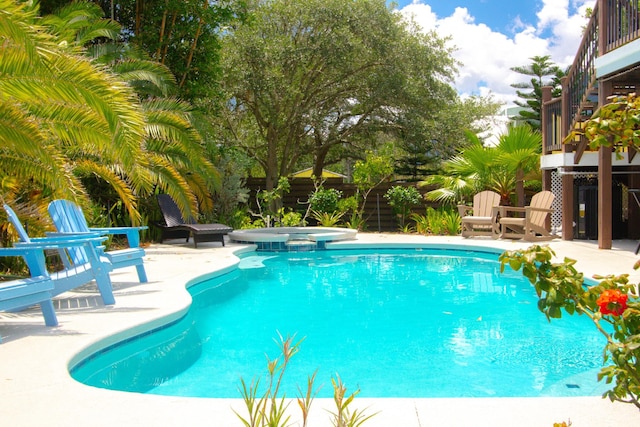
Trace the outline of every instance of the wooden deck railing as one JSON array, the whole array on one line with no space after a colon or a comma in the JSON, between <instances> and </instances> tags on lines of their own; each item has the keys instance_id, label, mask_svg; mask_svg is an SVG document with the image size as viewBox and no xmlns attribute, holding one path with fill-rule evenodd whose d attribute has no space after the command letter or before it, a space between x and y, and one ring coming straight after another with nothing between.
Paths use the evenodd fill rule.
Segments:
<instances>
[{"instance_id":1,"label":"wooden deck railing","mask_svg":"<svg viewBox=\"0 0 640 427\"><path fill-rule=\"evenodd\" d=\"M637 0L604 0L597 3L603 3L601 10L603 10L603 16L605 25L603 29L605 53L609 52L640 37L640 8Z\"/></svg>"},{"instance_id":2,"label":"wooden deck railing","mask_svg":"<svg viewBox=\"0 0 640 427\"><path fill-rule=\"evenodd\" d=\"M597 91L595 69L595 58L640 38L640 8L638 0L598 0L594 8L592 15L585 29L581 43L568 75L564 80L563 89L563 96L566 102L562 102L558 99L551 100L543 104L543 122L542 126L544 146L544 153L562 149L562 139L575 127L576 123L589 118L597 106Z\"/></svg>"},{"instance_id":3,"label":"wooden deck railing","mask_svg":"<svg viewBox=\"0 0 640 427\"><path fill-rule=\"evenodd\" d=\"M543 118L547 125L542 127L543 134L543 139L545 142L545 149L544 154L562 150L562 141L563 137L562 130L562 105L561 98L556 98L544 104Z\"/></svg>"}]
</instances>

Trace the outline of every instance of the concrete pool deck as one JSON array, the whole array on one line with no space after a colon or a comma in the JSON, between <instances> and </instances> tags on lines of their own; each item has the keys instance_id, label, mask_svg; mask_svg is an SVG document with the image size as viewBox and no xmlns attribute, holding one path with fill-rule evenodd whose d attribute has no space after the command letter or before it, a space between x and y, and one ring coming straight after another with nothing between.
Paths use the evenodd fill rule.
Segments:
<instances>
[{"instance_id":1,"label":"concrete pool deck","mask_svg":"<svg viewBox=\"0 0 640 427\"><path fill-rule=\"evenodd\" d=\"M197 249L181 240L148 246L145 261L149 283L139 284L134 268L112 273L116 305L104 307L94 286L89 286L58 296L55 302L60 325L54 328L45 327L39 309L16 313L0 313L0 334L4 342L0 345L0 419L3 425L22 426L219 426L230 427L242 425L232 408L245 415L244 405L240 399L181 398L118 392L88 387L74 381L68 374L68 365L98 348L107 336L114 342L165 322L167 318L177 318L187 309L190 299L184 287L187 282L218 269L232 268L236 259L233 253L247 246L231 244L223 248L217 243L201 243ZM599 397L559 398L355 399L353 408L364 409L367 414L378 413L363 425L367 427L485 426L498 427L553 426L554 422L570 421L574 427L640 425L640 411L632 405L613 403ZM613 250L598 250L597 242L556 240L549 243L560 259L566 256L578 260L577 269L589 277L595 274L630 274L632 283L640 283L640 274L631 267L640 256L633 255L637 241L615 241ZM406 243L441 243L510 249L529 247L528 243L501 241L480 238L440 237L394 234L359 233L357 242L393 244ZM308 427L331 425L328 411L334 411L332 399L317 399L312 406ZM297 420L300 411L293 401L290 407L294 426L302 426ZM318 383L330 388L330 379L318 379ZM346 384L350 393L355 385Z\"/></svg>"}]
</instances>

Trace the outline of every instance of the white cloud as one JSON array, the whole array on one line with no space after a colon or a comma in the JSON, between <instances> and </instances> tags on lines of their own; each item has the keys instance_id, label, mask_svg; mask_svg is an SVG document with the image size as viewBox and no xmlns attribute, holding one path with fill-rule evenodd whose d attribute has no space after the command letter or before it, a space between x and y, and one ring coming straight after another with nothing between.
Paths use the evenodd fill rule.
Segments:
<instances>
[{"instance_id":1,"label":"white cloud","mask_svg":"<svg viewBox=\"0 0 640 427\"><path fill-rule=\"evenodd\" d=\"M411 16L424 30L434 30L442 37L451 37L451 46L457 49L453 56L463 64L454 85L462 95L486 95L490 93L498 100L510 105L516 99L515 90L509 84L523 81L523 76L510 70L512 67L528 65L532 56L551 55L552 61L563 68L570 65L577 50L582 36L582 28L586 24L585 13L587 7L593 7L595 0L543 0L541 9L537 13L537 21L535 26L524 24L520 17L513 21L512 34L505 34L494 31L486 25L475 20L464 7L457 7L452 15L444 17L436 16L429 5L417 1L401 9L401 13Z\"/></svg>"}]
</instances>

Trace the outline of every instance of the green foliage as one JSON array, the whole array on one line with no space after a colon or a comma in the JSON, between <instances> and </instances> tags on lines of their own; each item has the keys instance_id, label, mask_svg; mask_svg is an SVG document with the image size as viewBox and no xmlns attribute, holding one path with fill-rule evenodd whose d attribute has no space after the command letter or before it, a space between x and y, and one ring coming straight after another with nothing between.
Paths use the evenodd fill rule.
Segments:
<instances>
[{"instance_id":1,"label":"green foliage","mask_svg":"<svg viewBox=\"0 0 640 427\"><path fill-rule=\"evenodd\" d=\"M286 412L289 405L281 391L282 382L291 358L298 352L303 339L294 343L295 336L288 336L284 338L279 334L279 346L281 355L275 359L267 358L268 375L266 389L262 395L258 394L261 379L255 379L248 385L242 377L240 390L248 415L244 416L234 411L245 427L284 427L289 425L290 416ZM334 391L334 401L336 405L336 411L331 413L331 425L335 427L358 427L375 415L366 415L363 410L351 410L355 398L360 390L346 396L347 389L338 376L331 379ZM305 391L298 389L299 393L296 399L302 414L302 426L307 427L309 411L317 393L314 386L317 371L308 377Z\"/></svg>"},{"instance_id":2,"label":"green foliage","mask_svg":"<svg viewBox=\"0 0 640 427\"><path fill-rule=\"evenodd\" d=\"M342 196L342 192L333 188L325 189L321 187L312 194L309 200L310 202L310 207L313 212L317 214L332 214L338 210L338 203Z\"/></svg>"},{"instance_id":3,"label":"green foliage","mask_svg":"<svg viewBox=\"0 0 640 427\"><path fill-rule=\"evenodd\" d=\"M282 207L278 216L280 221L275 225L285 227L302 226L302 215L298 212L290 211L285 213Z\"/></svg>"},{"instance_id":4,"label":"green foliage","mask_svg":"<svg viewBox=\"0 0 640 427\"><path fill-rule=\"evenodd\" d=\"M436 110L431 110L428 119L421 114L410 111L399 117L397 123L397 145L402 151L396 155L395 170L396 175L408 177L413 181L439 172L441 163L447 159L452 157L466 146L465 130L469 130L474 133L480 133L488 130L494 125L493 118L497 116L501 104L490 97L480 97L472 96L467 98L455 100Z\"/></svg>"},{"instance_id":5,"label":"green foliage","mask_svg":"<svg viewBox=\"0 0 640 427\"><path fill-rule=\"evenodd\" d=\"M359 213L358 208L359 206L358 195L355 195L345 198L339 200L338 205L338 210L343 216L347 216L349 218L345 224L348 228L359 230L364 230L366 227L366 222Z\"/></svg>"},{"instance_id":6,"label":"green foliage","mask_svg":"<svg viewBox=\"0 0 640 427\"><path fill-rule=\"evenodd\" d=\"M367 198L372 190L391 176L393 172L393 165L390 156L368 152L365 159L356 162L354 166L353 175L353 181L357 188L357 192L355 197L359 205L358 209L352 213L351 218L348 223L351 228L362 229L367 219L363 217Z\"/></svg>"},{"instance_id":7,"label":"green foliage","mask_svg":"<svg viewBox=\"0 0 640 427\"><path fill-rule=\"evenodd\" d=\"M416 213L411 214L410 217L414 222L416 231L420 234L435 235L459 235L461 224L460 215L454 210L450 208L445 208L435 209L431 207L428 207L424 215Z\"/></svg>"},{"instance_id":8,"label":"green foliage","mask_svg":"<svg viewBox=\"0 0 640 427\"><path fill-rule=\"evenodd\" d=\"M333 227L339 224L340 221L344 214L344 212L318 212L312 211L312 216L318 221L318 225L326 227Z\"/></svg>"},{"instance_id":9,"label":"green foliage","mask_svg":"<svg viewBox=\"0 0 640 427\"><path fill-rule=\"evenodd\" d=\"M315 161L314 171L319 171L326 165L344 158L362 158L363 153L396 136L401 116L418 115L423 124L438 123L433 114L456 102L457 95L451 84L457 66L447 41L434 32L421 31L411 20L406 20L381 0L362 0L350 2L347 8L343 0L275 0L248 3L251 19L224 32L221 54L222 86L226 93L224 124L227 143L237 146L256 159L267 179L267 189L272 188L279 176L291 174L305 158Z\"/></svg>"},{"instance_id":10,"label":"green foliage","mask_svg":"<svg viewBox=\"0 0 640 427\"><path fill-rule=\"evenodd\" d=\"M223 29L243 17L243 2L218 2L204 3L192 0L170 0L159 2L140 2L125 0L116 3L105 0L97 0L104 11L103 16L109 16L123 26L122 34L127 44L136 47L157 61L166 65L176 77L180 88L179 95L181 99L186 99L199 104L210 103L212 98L220 95L218 83L220 74L219 62L220 38ZM44 0L42 5L48 5L58 0Z\"/></svg>"},{"instance_id":11,"label":"green foliage","mask_svg":"<svg viewBox=\"0 0 640 427\"><path fill-rule=\"evenodd\" d=\"M379 154L372 152L367 152L365 160L360 160L355 163L352 176L354 184L356 184L359 190L363 192L369 191L390 177L393 172L393 166L388 155L383 154Z\"/></svg>"},{"instance_id":12,"label":"green foliage","mask_svg":"<svg viewBox=\"0 0 640 427\"><path fill-rule=\"evenodd\" d=\"M401 230L405 228L405 221L411 212L411 209L421 203L422 197L418 190L414 187L396 186L392 186L383 196L393 208L393 212L399 217L399 226Z\"/></svg>"},{"instance_id":13,"label":"green foliage","mask_svg":"<svg viewBox=\"0 0 640 427\"><path fill-rule=\"evenodd\" d=\"M617 401L631 403L640 409L640 368L638 364L640 360L640 302L635 285L629 283L627 274L594 277L600 282L595 285L587 285L582 274L575 269L575 260L566 258L560 263L552 262L555 254L549 246L534 245L523 251L507 251L500 256L501 272L507 266L516 271L521 271L534 287L539 298L538 307L549 320L561 318L563 313L585 315L593 321L595 327L606 339L607 343L604 349L604 366L598 375L598 380L603 380L613 387L602 396ZM615 301L608 297L612 295L617 296Z\"/></svg>"},{"instance_id":14,"label":"green foliage","mask_svg":"<svg viewBox=\"0 0 640 427\"><path fill-rule=\"evenodd\" d=\"M336 379L332 378L332 384L334 391L334 400L337 410L331 413L332 417L332 425L336 427L359 427L368 420L372 418L375 414L369 415L365 415L363 410L358 411L357 409L351 412L350 406L360 390L357 390L349 396L346 396L347 387L342 382L338 375Z\"/></svg>"},{"instance_id":15,"label":"green foliage","mask_svg":"<svg viewBox=\"0 0 640 427\"><path fill-rule=\"evenodd\" d=\"M443 228L446 235L459 235L461 230L461 219L459 214L457 211L449 210L442 210L442 216Z\"/></svg>"},{"instance_id":16,"label":"green foliage","mask_svg":"<svg viewBox=\"0 0 640 427\"><path fill-rule=\"evenodd\" d=\"M567 74L550 60L550 55L543 56L535 56L530 58L532 62L525 66L512 67L511 70L523 75L529 77L526 82L512 84L511 86L517 89L529 89L529 92L517 91L517 96L523 100L514 102L524 109L512 119L525 122L534 129L539 130L541 125L542 86L552 86L553 90L552 97L560 97L561 87L560 79Z\"/></svg>"},{"instance_id":17,"label":"green foliage","mask_svg":"<svg viewBox=\"0 0 640 427\"><path fill-rule=\"evenodd\" d=\"M577 130L570 134L565 141L577 134L584 134L590 142L591 149L597 149L600 147L612 147L618 153L622 152L630 147L640 147L640 99L634 94L617 97L607 104L600 107L595 115L585 123L584 131Z\"/></svg>"},{"instance_id":18,"label":"green foliage","mask_svg":"<svg viewBox=\"0 0 640 427\"><path fill-rule=\"evenodd\" d=\"M247 208L246 207L249 197L249 190L245 185L245 176L240 166L242 161L236 156L232 156L232 153L222 153L219 158L216 165L221 175L221 183L214 193L214 199L215 217L209 219L205 222L217 222L226 224L234 228L238 228L239 222Z\"/></svg>"},{"instance_id":19,"label":"green foliage","mask_svg":"<svg viewBox=\"0 0 640 427\"><path fill-rule=\"evenodd\" d=\"M420 186L434 185L438 188L426 193L426 199L452 205L456 202L470 200L477 193L484 190L492 190L497 192L501 195L502 203L507 205L511 204L511 196L515 193L523 197L525 188L539 180L539 159L541 151L541 134L525 125L509 126L506 132L501 136L498 146L485 146L481 140L474 134L467 132L469 143L459 154L448 160L443 165L443 173L439 175L431 175L417 185Z\"/></svg>"},{"instance_id":20,"label":"green foliage","mask_svg":"<svg viewBox=\"0 0 640 427\"><path fill-rule=\"evenodd\" d=\"M77 202L85 208L95 201L107 212L112 225L139 224L152 214L140 211L141 201L159 190L170 194L186 216L197 216L199 209L208 213L212 208L211 192L219 183L219 175L203 149L203 140L195 128L191 105L169 96L175 91L176 81L168 68L118 38L124 33L117 21L104 19L100 9L92 2L74 2L57 9L55 14L38 18L38 3L24 3L3 0L0 10L7 11L0 35L7 42L0 60L0 65L8 78L0 78L0 91L6 96L0 106L0 134L1 196L11 204L24 200L42 209L53 198L66 198ZM40 189L36 196L29 188L32 184Z\"/></svg>"},{"instance_id":21,"label":"green foliage","mask_svg":"<svg viewBox=\"0 0 640 427\"><path fill-rule=\"evenodd\" d=\"M258 212L249 212L254 216L262 220L266 227L271 227L281 223L283 215L286 213L284 208L278 206L280 201L284 195L290 191L290 183L286 177L281 177L278 182L278 184L273 190L265 190L259 191L256 195L256 203L258 207ZM286 221L291 222L291 218Z\"/></svg>"}]
</instances>

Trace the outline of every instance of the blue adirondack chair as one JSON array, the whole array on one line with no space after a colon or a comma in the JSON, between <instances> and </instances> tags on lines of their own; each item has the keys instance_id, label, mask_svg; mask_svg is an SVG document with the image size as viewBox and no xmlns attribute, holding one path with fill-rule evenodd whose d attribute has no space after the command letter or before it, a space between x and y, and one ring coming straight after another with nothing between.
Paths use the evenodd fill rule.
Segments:
<instances>
[{"instance_id":1,"label":"blue adirondack chair","mask_svg":"<svg viewBox=\"0 0 640 427\"><path fill-rule=\"evenodd\" d=\"M32 247L30 248L0 248L0 257L15 257L20 256L31 262L34 267L30 272L32 277L0 282L0 311L10 311L34 305L39 304L47 326L56 326L58 323L52 300L52 293L55 285L45 269L44 271L38 270L38 266L44 265L44 249L40 248Z\"/></svg>"},{"instance_id":2,"label":"blue adirondack chair","mask_svg":"<svg viewBox=\"0 0 640 427\"><path fill-rule=\"evenodd\" d=\"M20 241L13 244L15 248L28 250L29 248L56 250L59 254L65 269L50 274L54 287L51 293L54 296L78 287L95 280L104 304L111 305L115 303L111 280L109 274L112 268L110 261L105 257L100 257L99 248L106 238L97 233L71 234L58 236L34 238L29 237L25 229L16 214L7 204L3 205L9 220L18 234ZM42 272L47 270L43 260L30 256L24 256L30 271Z\"/></svg>"},{"instance_id":3,"label":"blue adirondack chair","mask_svg":"<svg viewBox=\"0 0 640 427\"><path fill-rule=\"evenodd\" d=\"M136 227L115 227L101 228L89 227L81 208L74 203L67 200L58 199L53 201L49 204L48 209L56 229L61 233L98 233L101 235L126 235L129 244L129 248L103 252L110 260L113 269L135 266L140 282L144 283L148 281L144 265L144 260L145 252L140 246L140 231L146 229L146 226Z\"/></svg>"}]
</instances>

